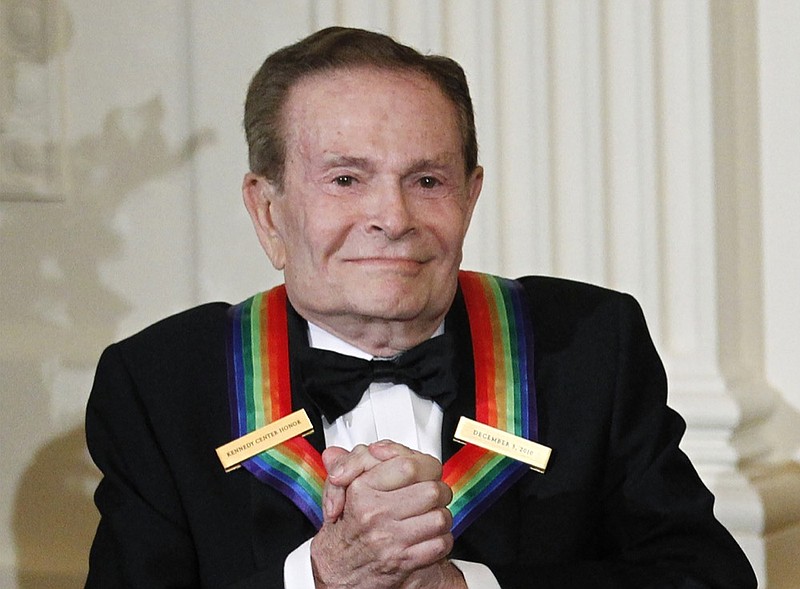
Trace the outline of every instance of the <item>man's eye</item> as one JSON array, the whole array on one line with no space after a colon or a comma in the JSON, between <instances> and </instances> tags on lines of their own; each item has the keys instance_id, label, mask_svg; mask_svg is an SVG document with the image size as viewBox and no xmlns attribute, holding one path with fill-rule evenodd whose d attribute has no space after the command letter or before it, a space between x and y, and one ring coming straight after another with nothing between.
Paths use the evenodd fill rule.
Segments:
<instances>
[{"instance_id":1,"label":"man's eye","mask_svg":"<svg viewBox=\"0 0 800 589\"><path fill-rule=\"evenodd\" d=\"M354 178L352 176L344 175L339 175L334 180L335 184L342 187L347 187L351 186L354 182Z\"/></svg>"},{"instance_id":2,"label":"man's eye","mask_svg":"<svg viewBox=\"0 0 800 589\"><path fill-rule=\"evenodd\" d=\"M436 178L428 176L420 178L419 183L422 188L429 189L434 188L439 185L439 181Z\"/></svg>"}]
</instances>

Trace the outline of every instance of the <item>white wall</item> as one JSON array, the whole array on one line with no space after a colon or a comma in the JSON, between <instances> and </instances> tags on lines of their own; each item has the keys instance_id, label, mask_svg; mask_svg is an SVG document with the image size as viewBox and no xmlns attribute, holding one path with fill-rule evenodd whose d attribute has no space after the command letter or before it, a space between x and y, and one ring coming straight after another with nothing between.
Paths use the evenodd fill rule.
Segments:
<instances>
[{"instance_id":1,"label":"white wall","mask_svg":"<svg viewBox=\"0 0 800 589\"><path fill-rule=\"evenodd\" d=\"M42 3L0 1L0 307L0 586L76 586L85 572L85 553L96 521L90 495L98 478L83 450L82 416L95 364L102 347L169 313L209 299L239 300L281 279L266 264L240 202L239 187L246 163L240 111L249 77L269 52L327 24L342 23L386 30L421 49L449 53L466 67L476 105L486 186L466 248L465 266L504 274L551 273L597 282L632 292L642 302L670 374L672 402L689 420L686 448L718 496L718 513L743 542L766 586L789 587L796 536L798 513L796 468L782 461L800 451L800 391L797 356L800 219L800 69L800 9L794 0L662 0L568 1L482 0L196 1L149 0L140 2L65 0Z\"/></svg>"}]
</instances>

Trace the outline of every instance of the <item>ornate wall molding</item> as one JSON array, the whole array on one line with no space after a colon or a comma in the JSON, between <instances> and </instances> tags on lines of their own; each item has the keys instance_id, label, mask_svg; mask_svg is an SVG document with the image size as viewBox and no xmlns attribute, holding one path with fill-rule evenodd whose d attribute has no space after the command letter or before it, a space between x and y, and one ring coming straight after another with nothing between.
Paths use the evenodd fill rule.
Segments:
<instances>
[{"instance_id":1,"label":"ornate wall molding","mask_svg":"<svg viewBox=\"0 0 800 589\"><path fill-rule=\"evenodd\" d=\"M0 5L0 107L0 200L58 201L65 199L67 152L65 141L64 84L62 55L69 42L70 35L68 19L59 2L27 2L23 0L9 0Z\"/></svg>"}]
</instances>

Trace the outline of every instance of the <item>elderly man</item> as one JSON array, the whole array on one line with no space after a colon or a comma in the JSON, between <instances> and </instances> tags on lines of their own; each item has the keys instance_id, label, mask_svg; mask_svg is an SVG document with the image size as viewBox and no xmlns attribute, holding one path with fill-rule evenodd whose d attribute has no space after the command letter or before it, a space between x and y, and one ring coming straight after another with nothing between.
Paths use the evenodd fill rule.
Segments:
<instances>
[{"instance_id":1,"label":"elderly man","mask_svg":"<svg viewBox=\"0 0 800 589\"><path fill-rule=\"evenodd\" d=\"M423 55L384 36L354 29L330 28L270 55L251 82L244 113L251 168L243 183L244 201L271 264L284 271L285 284L237 305L208 304L167 319L108 349L101 359L87 412L87 442L103 477L95 498L102 517L91 553L88 587L538 587L755 587L753 573L737 545L712 514L713 499L677 446L685 425L666 405L666 379L637 305L630 297L591 286L535 276L514 281L459 270L463 242L482 183L471 101L462 69L449 58ZM532 470L524 459L534 440L552 449L549 461ZM492 429L457 443L452 440L461 417ZM492 451L481 446L481 438L495 441Z\"/></svg>"}]
</instances>

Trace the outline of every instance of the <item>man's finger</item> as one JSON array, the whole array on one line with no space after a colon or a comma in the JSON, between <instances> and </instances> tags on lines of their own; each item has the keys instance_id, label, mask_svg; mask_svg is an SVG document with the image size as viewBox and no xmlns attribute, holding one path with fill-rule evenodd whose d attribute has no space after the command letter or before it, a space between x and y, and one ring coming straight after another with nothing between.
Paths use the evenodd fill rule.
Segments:
<instances>
[{"instance_id":1,"label":"man's finger","mask_svg":"<svg viewBox=\"0 0 800 589\"><path fill-rule=\"evenodd\" d=\"M335 485L327 478L324 485L322 502L323 510L323 520L327 522L335 521L341 514L344 508L346 493L346 487ZM348 451L343 448L333 446L325 449L322 454L323 463L327 472L334 468L338 461L348 454Z\"/></svg>"},{"instance_id":2,"label":"man's finger","mask_svg":"<svg viewBox=\"0 0 800 589\"><path fill-rule=\"evenodd\" d=\"M424 481L441 481L442 467L440 462L432 456L417 452L413 452L382 461L365 472L355 482L366 485L377 491L392 491Z\"/></svg>"},{"instance_id":3,"label":"man's finger","mask_svg":"<svg viewBox=\"0 0 800 589\"><path fill-rule=\"evenodd\" d=\"M328 474L328 478L332 484L342 487L346 487L359 476L380 462L370 453L365 445L361 444L354 447L352 451L348 452L341 448L335 447L327 448L322 455Z\"/></svg>"}]
</instances>

